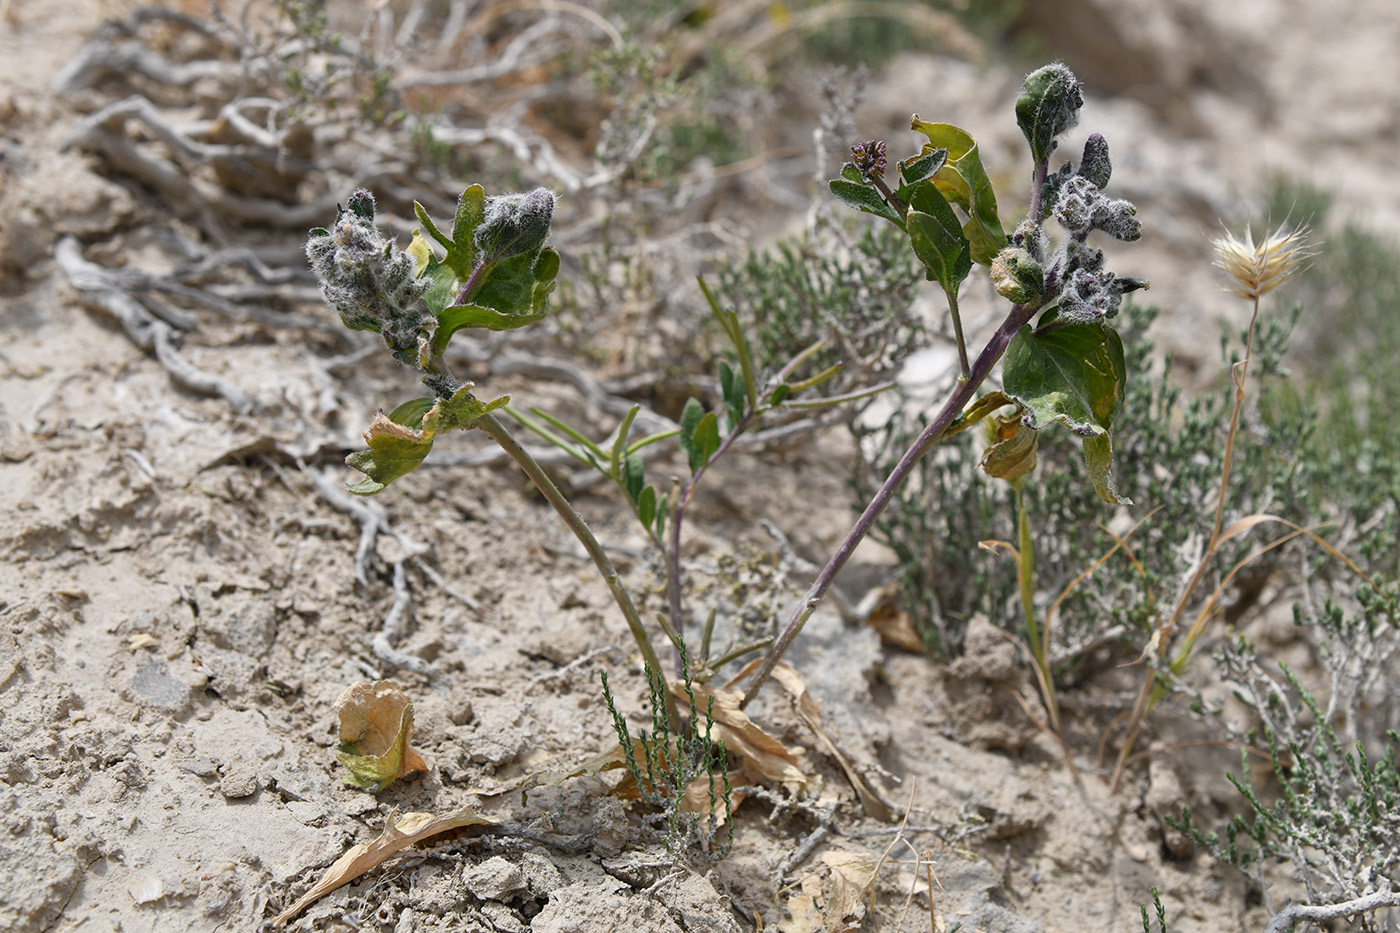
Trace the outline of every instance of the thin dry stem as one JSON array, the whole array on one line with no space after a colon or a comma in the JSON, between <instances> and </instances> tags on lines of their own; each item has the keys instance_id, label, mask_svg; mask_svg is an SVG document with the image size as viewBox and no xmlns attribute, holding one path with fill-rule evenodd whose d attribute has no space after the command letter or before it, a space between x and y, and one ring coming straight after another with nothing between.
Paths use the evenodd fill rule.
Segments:
<instances>
[{"instance_id":1,"label":"thin dry stem","mask_svg":"<svg viewBox=\"0 0 1400 933\"><path fill-rule=\"evenodd\" d=\"M1158 627L1153 636L1158 658L1164 658L1170 646L1171 635L1175 632L1180 618L1211 563L1219 546L1234 451L1245 394L1245 387L1259 311L1259 302L1256 294L1252 299L1253 305L1243 358L1232 368L1235 393L1231 422L1227 435L1221 471L1221 478L1211 536L1188 582L1167 621ZM1129 720L1125 738L1116 763L1110 785L1115 791L1144 719L1159 695L1152 687L1156 674L1155 669L1149 669L1144 678L1144 684ZM1235 256L1216 243L1221 264L1227 255ZM1228 242L1238 245L1232 236Z\"/></svg>"}]
</instances>

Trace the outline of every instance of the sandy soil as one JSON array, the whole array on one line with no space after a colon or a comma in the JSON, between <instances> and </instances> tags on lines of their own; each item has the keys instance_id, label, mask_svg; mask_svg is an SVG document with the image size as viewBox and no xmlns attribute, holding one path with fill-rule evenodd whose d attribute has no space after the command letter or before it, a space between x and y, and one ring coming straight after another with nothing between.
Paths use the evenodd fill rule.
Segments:
<instances>
[{"instance_id":1,"label":"sandy soil","mask_svg":"<svg viewBox=\"0 0 1400 933\"><path fill-rule=\"evenodd\" d=\"M347 347L330 329L291 328L195 310L180 353L246 395L247 406L177 388L155 355L135 345L110 313L79 295L52 256L59 237L73 235L89 262L156 272L191 225L159 213L160 199L100 158L62 146L98 91L67 99L51 83L120 4L12 0L0 25L0 212L6 277L0 297L0 620L0 928L22 933L76 930L247 930L263 928L351 844L375 837L391 810L448 813L477 799L517 833L466 834L418 849L308 908L293 929L545 931L809 929L788 913L803 890L823 890L840 865L879 863L862 930L1130 930L1155 884L1178 932L1261 930L1268 918L1235 870L1169 847L1161 817L1187 802L1206 810L1231 798L1220 777L1232 758L1159 753L1114 795L1090 772L1079 781L999 686L1029 687L1008 643L976 630L968 656L951 668L880 644L873 632L825 619L792 657L849 753L909 819L902 832L864 816L839 768L775 692L754 716L791 747L820 784L807 802L746 802L728 859L678 861L607 791L615 779L589 776L529 795L477 796L532 770L571 767L614 742L597 675L607 671L627 713L639 714L644 687L618 614L570 535L507 467L420 470L374 502L383 528L376 538L316 486L339 489L350 473L339 464L373 409L411 391L403 373L377 363L327 368ZM1400 231L1400 186L1393 171L1400 79L1400 7L1386 0L1078 3L1065 21L1101 23L1101 34L1041 32L1091 83L1084 130L1102 130L1117 147L1116 193L1138 202L1150 237L1133 255L1165 308L1162 338L1200 366L1215 359L1215 319L1234 313L1209 272L1203 237L1275 171L1293 172L1337 192L1341 213ZM806 558L819 559L849 521L840 476L822 473L820 453L796 451L776 468L746 454L731 461L695 520L697 560L760 537L755 522L772 517ZM1019 159L1019 135L1007 115L1021 75L935 56L906 56L872 80L868 135L894 134L910 112L965 100L954 120L978 133L990 165ZM333 703L348 684L393 677L416 704L415 743L431 765L376 797L346 786L335 758ZM583 490L580 503L635 585L650 586L650 561L613 499ZM427 675L392 669L370 647L394 599L393 567L404 567L412 605L396 647L432 663ZM538 384L503 375L490 386L537 403ZM879 578L880 553L870 548L848 587ZM781 507L798 473L810 513ZM819 829L818 843L803 861L789 859ZM329 318L311 300L298 313Z\"/></svg>"}]
</instances>

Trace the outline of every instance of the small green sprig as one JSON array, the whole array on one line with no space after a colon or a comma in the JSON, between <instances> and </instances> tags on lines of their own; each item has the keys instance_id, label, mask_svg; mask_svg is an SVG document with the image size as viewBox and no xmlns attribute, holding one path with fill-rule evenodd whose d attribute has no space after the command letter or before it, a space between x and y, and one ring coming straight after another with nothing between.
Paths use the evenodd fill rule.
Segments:
<instances>
[{"instance_id":1,"label":"small green sprig","mask_svg":"<svg viewBox=\"0 0 1400 933\"><path fill-rule=\"evenodd\" d=\"M806 395L836 377L842 368L838 363L805 378L795 378L796 371L824 347L820 341L802 350L772 374L761 374L737 313L723 306L702 278L699 284L712 315L731 346L734 361L720 360L716 371L720 400L712 411L693 396L684 405L677 428L630 440L630 429L641 408L637 405L625 415L608 446L595 442L578 429L541 410L533 408L528 415L509 408L506 412L545 440L603 474L625 495L631 510L665 561L668 613L659 620L682 657L688 652L683 640L687 626L680 556L684 516L707 472L746 433L757 429L768 415L778 411L810 411L859 400L889 388L890 382L828 396ZM675 438L690 475L673 481L669 490L648 483L642 451L653 444ZM724 652L726 663L767 645L762 640L738 652ZM697 672L713 673L707 651L701 650Z\"/></svg>"},{"instance_id":2,"label":"small green sprig","mask_svg":"<svg viewBox=\"0 0 1400 933\"><path fill-rule=\"evenodd\" d=\"M687 718L679 731L669 728L665 710L668 689L664 676L648 666L644 671L650 694L652 730L643 730L635 737L618 709L605 672L600 675L603 697L624 757L624 764L641 800L658 809L665 826L665 843L669 852L678 853L694 838L709 850L723 822L726 834L725 841L708 854L717 859L724 859L733 845L732 791L728 773L728 754L724 742L714 737L713 695L703 710L697 709L690 660L682 648L680 688L686 697ZM708 805L704 832L700 815L685 812L685 800L693 782L704 778Z\"/></svg>"}]
</instances>

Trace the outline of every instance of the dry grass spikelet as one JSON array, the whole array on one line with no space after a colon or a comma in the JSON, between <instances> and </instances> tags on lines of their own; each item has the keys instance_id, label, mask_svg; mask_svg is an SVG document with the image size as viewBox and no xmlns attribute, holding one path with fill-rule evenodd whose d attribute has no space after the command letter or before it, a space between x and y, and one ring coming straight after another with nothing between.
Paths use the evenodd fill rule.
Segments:
<instances>
[{"instance_id":1,"label":"dry grass spikelet","mask_svg":"<svg viewBox=\"0 0 1400 933\"><path fill-rule=\"evenodd\" d=\"M1238 284L1229 291L1247 300L1256 300L1288 280L1311 254L1307 249L1309 232L1306 227L1290 230L1286 227L1281 227L1267 235L1256 245L1251 230L1246 230L1243 241L1228 232L1212 241L1216 256L1214 265L1228 273Z\"/></svg>"}]
</instances>

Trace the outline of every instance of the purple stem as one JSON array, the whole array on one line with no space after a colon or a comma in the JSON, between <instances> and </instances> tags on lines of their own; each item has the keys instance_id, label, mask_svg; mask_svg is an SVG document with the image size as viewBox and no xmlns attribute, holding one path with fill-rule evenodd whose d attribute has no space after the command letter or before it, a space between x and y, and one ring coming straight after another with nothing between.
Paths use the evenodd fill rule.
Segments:
<instances>
[{"instance_id":1,"label":"purple stem","mask_svg":"<svg viewBox=\"0 0 1400 933\"><path fill-rule=\"evenodd\" d=\"M979 355L972 367L969 379L961 381L940 412L922 432L902 458L843 540L794 611L786 628L765 657L740 705L741 710L754 700L776 665L831 586L837 576L875 521L918 462L943 436L1003 355L1013 337L1043 306L1043 300L1029 305L1016 305Z\"/></svg>"},{"instance_id":2,"label":"purple stem","mask_svg":"<svg viewBox=\"0 0 1400 933\"><path fill-rule=\"evenodd\" d=\"M1052 299L1050 295L1043 295L1032 304L1014 306L1000 327L980 353L967 378L962 380L934 420L923 430L870 502L793 612L785 629L770 649L740 705L741 710L755 699L776 665L826 594L837 576L895 493L928 450L938 443L1001 358L1015 334ZM1048 161L1036 163L1029 217L1037 224L1043 220L1042 190L1048 174Z\"/></svg>"},{"instance_id":3,"label":"purple stem","mask_svg":"<svg viewBox=\"0 0 1400 933\"><path fill-rule=\"evenodd\" d=\"M483 275L488 265L487 261L483 260L477 264L464 285L459 291L450 307L455 307L465 304L480 285Z\"/></svg>"},{"instance_id":4,"label":"purple stem","mask_svg":"<svg viewBox=\"0 0 1400 933\"><path fill-rule=\"evenodd\" d=\"M1043 211L1042 198L1043 190L1048 174L1048 160L1036 164L1033 176L1033 187L1030 208L1030 216L1038 222L1043 218Z\"/></svg>"}]
</instances>

